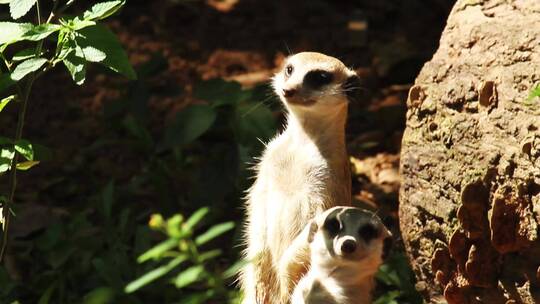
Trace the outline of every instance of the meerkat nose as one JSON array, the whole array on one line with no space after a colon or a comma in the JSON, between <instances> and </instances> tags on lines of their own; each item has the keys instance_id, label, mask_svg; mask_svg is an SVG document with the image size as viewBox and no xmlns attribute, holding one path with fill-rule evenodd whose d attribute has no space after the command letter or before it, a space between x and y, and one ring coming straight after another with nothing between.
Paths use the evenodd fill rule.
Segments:
<instances>
[{"instance_id":1,"label":"meerkat nose","mask_svg":"<svg viewBox=\"0 0 540 304\"><path fill-rule=\"evenodd\" d=\"M283 89L283 96L287 98L292 97L296 94L297 90L295 89Z\"/></svg>"},{"instance_id":2,"label":"meerkat nose","mask_svg":"<svg viewBox=\"0 0 540 304\"><path fill-rule=\"evenodd\" d=\"M345 254L349 254L353 253L356 249L357 246L355 241L351 239L348 239L344 241L341 246L341 251Z\"/></svg>"}]
</instances>

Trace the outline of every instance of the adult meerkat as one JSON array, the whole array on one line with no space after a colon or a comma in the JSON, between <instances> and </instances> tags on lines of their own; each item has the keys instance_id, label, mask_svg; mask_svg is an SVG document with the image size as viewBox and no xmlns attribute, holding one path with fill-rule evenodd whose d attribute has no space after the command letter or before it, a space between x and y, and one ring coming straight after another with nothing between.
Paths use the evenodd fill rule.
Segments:
<instances>
[{"instance_id":1,"label":"adult meerkat","mask_svg":"<svg viewBox=\"0 0 540 304\"><path fill-rule=\"evenodd\" d=\"M304 52L288 57L283 68L273 79L273 88L287 109L287 121L285 130L268 143L257 167L257 179L247 195L246 258L250 262L243 271L241 278L245 304L265 304L286 303L291 289L307 269L309 257L301 247L283 254L305 225L316 215L333 206L351 204L351 182L348 158L345 143L345 127L347 116L348 101L358 82L356 74L337 59L320 53Z\"/></svg>"},{"instance_id":2,"label":"adult meerkat","mask_svg":"<svg viewBox=\"0 0 540 304\"><path fill-rule=\"evenodd\" d=\"M293 292L291 304L365 304L371 303L371 295L374 285L374 277L388 250L388 246L391 241L391 234L377 215L369 211L351 207L335 207L328 210L309 223L295 242L310 243L311 266L307 274L300 280Z\"/></svg>"}]
</instances>

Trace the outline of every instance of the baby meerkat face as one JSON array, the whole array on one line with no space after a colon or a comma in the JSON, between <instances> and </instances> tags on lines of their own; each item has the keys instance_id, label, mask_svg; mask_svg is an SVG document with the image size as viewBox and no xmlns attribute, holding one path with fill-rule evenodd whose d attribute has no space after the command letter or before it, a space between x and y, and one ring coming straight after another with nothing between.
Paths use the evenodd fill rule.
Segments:
<instances>
[{"instance_id":1,"label":"baby meerkat face","mask_svg":"<svg viewBox=\"0 0 540 304\"><path fill-rule=\"evenodd\" d=\"M312 244L312 248L321 261L330 260L334 263L342 264L364 262L372 266L376 269L381 263L387 247L388 243L391 239L391 234L377 215L372 212L352 207L335 207L328 210L320 216L317 222L318 230L314 236Z\"/></svg>"},{"instance_id":2,"label":"baby meerkat face","mask_svg":"<svg viewBox=\"0 0 540 304\"><path fill-rule=\"evenodd\" d=\"M276 74L273 80L273 85L276 93L287 106L295 108L301 107L302 109L313 108L317 108L340 105L346 105L352 91L358 88L358 78L355 72L347 68L342 62L335 58L320 53L310 52L304 52L290 56L286 61L282 70Z\"/></svg>"}]
</instances>

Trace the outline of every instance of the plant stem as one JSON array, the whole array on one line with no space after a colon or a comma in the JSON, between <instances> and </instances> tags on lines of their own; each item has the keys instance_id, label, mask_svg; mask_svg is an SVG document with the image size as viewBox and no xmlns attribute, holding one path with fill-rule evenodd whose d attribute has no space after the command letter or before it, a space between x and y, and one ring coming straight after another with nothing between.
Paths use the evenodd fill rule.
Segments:
<instances>
[{"instance_id":1,"label":"plant stem","mask_svg":"<svg viewBox=\"0 0 540 304\"><path fill-rule=\"evenodd\" d=\"M16 151L10 167L10 174L9 185L10 193L7 202L2 206L2 210L4 221L4 226L2 236L2 242L0 250L0 262L3 261L6 251L8 243L8 235L11 213L11 206L14 202L14 198L17 184L17 165L19 158L19 153ZM24 122L27 108L28 101L34 81L36 78L36 74L32 73L29 77L27 85L23 93L18 85L19 98L22 98L21 102L21 107L19 111L14 144L21 140L24 126ZM41 18L40 13L39 0L37 0L36 5L38 24L41 24ZM40 54L43 44L43 40L41 40L36 47L36 53Z\"/></svg>"},{"instance_id":2,"label":"plant stem","mask_svg":"<svg viewBox=\"0 0 540 304\"><path fill-rule=\"evenodd\" d=\"M7 247L8 239L8 235L11 213L11 206L14 201L15 192L17 184L17 171L16 166L18 162L20 153L16 152L11 164L10 173L10 182L9 180L10 193L7 201L3 207L4 227L3 232L2 245L0 251L0 261L2 261ZM23 130L28 100L33 82L31 78L22 97L22 101L21 108L19 112L16 132L15 139L15 143L21 139Z\"/></svg>"}]
</instances>

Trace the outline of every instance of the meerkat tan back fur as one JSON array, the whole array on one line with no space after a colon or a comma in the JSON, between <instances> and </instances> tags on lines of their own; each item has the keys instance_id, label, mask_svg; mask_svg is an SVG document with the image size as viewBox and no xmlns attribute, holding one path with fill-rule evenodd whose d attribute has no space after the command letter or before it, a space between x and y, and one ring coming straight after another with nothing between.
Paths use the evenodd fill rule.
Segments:
<instances>
[{"instance_id":1,"label":"meerkat tan back fur","mask_svg":"<svg viewBox=\"0 0 540 304\"><path fill-rule=\"evenodd\" d=\"M377 215L372 212L351 207L339 207L329 209L308 224L294 242L299 243L309 243L311 260L310 270L299 282L295 288L292 297L291 304L371 304L371 295L374 285L374 277L386 254L391 243L391 234Z\"/></svg>"},{"instance_id":2,"label":"meerkat tan back fur","mask_svg":"<svg viewBox=\"0 0 540 304\"><path fill-rule=\"evenodd\" d=\"M349 94L357 85L358 79L354 71L350 70L338 59L318 53L306 52L288 57L283 68L273 79L273 87L287 110L286 130L268 143L257 167L256 181L247 195L247 222L245 234L247 244L246 259L250 262L244 269L240 279L245 296L244 304L271 304L288 302L291 290L309 266L308 248L289 248L304 226L316 215L333 206L351 204L351 190L349 164L345 144L345 131Z\"/></svg>"}]
</instances>

